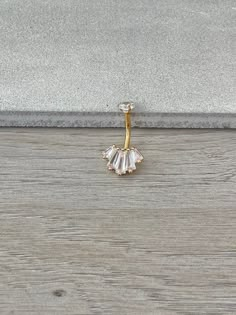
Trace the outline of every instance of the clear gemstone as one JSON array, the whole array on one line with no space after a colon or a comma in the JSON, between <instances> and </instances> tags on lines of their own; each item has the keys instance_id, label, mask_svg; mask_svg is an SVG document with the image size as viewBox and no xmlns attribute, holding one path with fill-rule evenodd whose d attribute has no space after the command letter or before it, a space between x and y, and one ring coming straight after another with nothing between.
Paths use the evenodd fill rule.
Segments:
<instances>
[{"instance_id":1,"label":"clear gemstone","mask_svg":"<svg viewBox=\"0 0 236 315\"><path fill-rule=\"evenodd\" d=\"M135 162L135 152L133 150L129 150L131 151L128 151L128 171L131 172L136 169Z\"/></svg>"},{"instance_id":2,"label":"clear gemstone","mask_svg":"<svg viewBox=\"0 0 236 315\"><path fill-rule=\"evenodd\" d=\"M117 151L117 149L114 145L111 150L107 153L106 158L110 161L116 153Z\"/></svg>"},{"instance_id":3,"label":"clear gemstone","mask_svg":"<svg viewBox=\"0 0 236 315\"><path fill-rule=\"evenodd\" d=\"M114 169L114 163L119 155L119 153L116 149L115 153L109 161L107 165L108 169L110 170Z\"/></svg>"},{"instance_id":4,"label":"clear gemstone","mask_svg":"<svg viewBox=\"0 0 236 315\"><path fill-rule=\"evenodd\" d=\"M119 150L116 155L116 157L113 162L112 165L113 163L113 167L118 173L120 170L120 166L122 158L122 154L121 152L123 151Z\"/></svg>"},{"instance_id":5,"label":"clear gemstone","mask_svg":"<svg viewBox=\"0 0 236 315\"><path fill-rule=\"evenodd\" d=\"M143 156L142 155L138 150L137 148L132 148L133 152L134 150L135 156L135 162L139 163L143 160Z\"/></svg>"},{"instance_id":6,"label":"clear gemstone","mask_svg":"<svg viewBox=\"0 0 236 315\"><path fill-rule=\"evenodd\" d=\"M116 146L114 145L112 146L111 146L106 150L103 152L102 151L102 155L104 159L108 159L110 161L115 154L117 150Z\"/></svg>"},{"instance_id":7,"label":"clear gemstone","mask_svg":"<svg viewBox=\"0 0 236 315\"><path fill-rule=\"evenodd\" d=\"M130 111L135 107L133 103L131 102L124 102L122 103L121 103L118 105L120 110L124 112L124 113L128 113Z\"/></svg>"},{"instance_id":8,"label":"clear gemstone","mask_svg":"<svg viewBox=\"0 0 236 315\"><path fill-rule=\"evenodd\" d=\"M119 153L120 157L120 158L118 162L117 163L116 173L119 175L122 175L123 171L122 173L122 168L124 155L122 150L121 149Z\"/></svg>"},{"instance_id":9,"label":"clear gemstone","mask_svg":"<svg viewBox=\"0 0 236 315\"><path fill-rule=\"evenodd\" d=\"M113 146L110 146L110 147L106 149L106 150L102 152L102 155L104 159L107 158L108 154L110 154L112 152Z\"/></svg>"},{"instance_id":10,"label":"clear gemstone","mask_svg":"<svg viewBox=\"0 0 236 315\"><path fill-rule=\"evenodd\" d=\"M129 152L125 151L123 153L123 159L121 168L122 174L125 174L128 170L128 153Z\"/></svg>"}]
</instances>

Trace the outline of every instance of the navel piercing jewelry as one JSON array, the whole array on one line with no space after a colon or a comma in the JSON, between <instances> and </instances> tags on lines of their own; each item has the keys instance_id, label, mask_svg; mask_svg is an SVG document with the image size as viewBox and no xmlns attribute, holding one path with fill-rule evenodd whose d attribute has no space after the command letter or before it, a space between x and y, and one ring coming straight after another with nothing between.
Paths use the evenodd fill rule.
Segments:
<instances>
[{"instance_id":1,"label":"navel piercing jewelry","mask_svg":"<svg viewBox=\"0 0 236 315\"><path fill-rule=\"evenodd\" d=\"M118 105L120 110L124 112L125 116L125 120L126 134L125 138L124 147L120 148L115 145L111 146L102 153L103 158L108 160L107 166L109 170L114 170L118 175L122 175L127 173L132 173L136 168L136 163L141 163L143 159L142 154L134 147L130 147L131 127L131 111L134 107L134 104L131 102L125 102Z\"/></svg>"}]
</instances>

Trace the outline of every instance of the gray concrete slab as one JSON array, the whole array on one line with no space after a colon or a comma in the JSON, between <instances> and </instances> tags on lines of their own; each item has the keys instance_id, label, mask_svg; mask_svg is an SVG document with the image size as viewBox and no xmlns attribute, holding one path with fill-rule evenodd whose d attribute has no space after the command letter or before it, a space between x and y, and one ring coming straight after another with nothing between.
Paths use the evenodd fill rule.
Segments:
<instances>
[{"instance_id":1,"label":"gray concrete slab","mask_svg":"<svg viewBox=\"0 0 236 315\"><path fill-rule=\"evenodd\" d=\"M122 101L133 100L136 104L137 119L134 124L141 127L187 127L235 127L236 104L235 77L235 68L236 2L229 0L213 1L197 0L132 0L110 1L98 0L66 0L1 0L0 5L0 122L2 126L7 125L95 126L120 126L117 104Z\"/></svg>"}]
</instances>

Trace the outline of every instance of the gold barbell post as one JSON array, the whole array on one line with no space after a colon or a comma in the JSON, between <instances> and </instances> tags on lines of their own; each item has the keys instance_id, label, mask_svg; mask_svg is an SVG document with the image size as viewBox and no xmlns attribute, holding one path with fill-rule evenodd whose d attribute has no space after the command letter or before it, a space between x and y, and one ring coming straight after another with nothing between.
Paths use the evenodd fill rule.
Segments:
<instances>
[{"instance_id":1,"label":"gold barbell post","mask_svg":"<svg viewBox=\"0 0 236 315\"><path fill-rule=\"evenodd\" d=\"M119 103L119 108L125 115L125 126L126 130L125 137L124 145L123 149L126 150L130 148L131 130L131 112L134 107L134 106L133 102L124 102L120 104Z\"/></svg>"},{"instance_id":2,"label":"gold barbell post","mask_svg":"<svg viewBox=\"0 0 236 315\"><path fill-rule=\"evenodd\" d=\"M132 110L130 110L126 113L125 114L125 125L126 131L124 145L124 150L129 149L130 145L131 133L131 115L130 111Z\"/></svg>"}]
</instances>

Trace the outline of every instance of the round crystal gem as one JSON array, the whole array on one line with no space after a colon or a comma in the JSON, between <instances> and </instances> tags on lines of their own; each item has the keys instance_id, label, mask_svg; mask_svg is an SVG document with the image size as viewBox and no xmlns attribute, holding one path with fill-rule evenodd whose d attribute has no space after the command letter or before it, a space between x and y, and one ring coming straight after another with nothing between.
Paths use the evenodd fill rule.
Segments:
<instances>
[{"instance_id":1,"label":"round crystal gem","mask_svg":"<svg viewBox=\"0 0 236 315\"><path fill-rule=\"evenodd\" d=\"M127 113L133 109L135 107L133 102L124 102L122 103L121 103L118 105L119 109L125 113Z\"/></svg>"}]
</instances>

